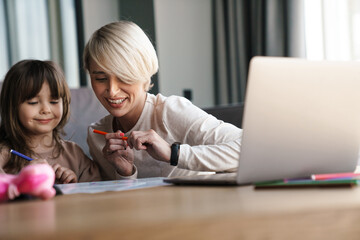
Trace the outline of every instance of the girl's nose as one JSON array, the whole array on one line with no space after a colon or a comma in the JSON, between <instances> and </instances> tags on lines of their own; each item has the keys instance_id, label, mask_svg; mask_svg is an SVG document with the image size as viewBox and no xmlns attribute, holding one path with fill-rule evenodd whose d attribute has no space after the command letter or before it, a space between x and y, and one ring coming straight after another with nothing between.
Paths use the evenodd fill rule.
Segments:
<instances>
[{"instance_id":1,"label":"girl's nose","mask_svg":"<svg viewBox=\"0 0 360 240\"><path fill-rule=\"evenodd\" d=\"M46 114L51 112L51 108L50 108L49 104L45 103L43 104L42 104L40 112L42 113L40 114Z\"/></svg>"}]
</instances>

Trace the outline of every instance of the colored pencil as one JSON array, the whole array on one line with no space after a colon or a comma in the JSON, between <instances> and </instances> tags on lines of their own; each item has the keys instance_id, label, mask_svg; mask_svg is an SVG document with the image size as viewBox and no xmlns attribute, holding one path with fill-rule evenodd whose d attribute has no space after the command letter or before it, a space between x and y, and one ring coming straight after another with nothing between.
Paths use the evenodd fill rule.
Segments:
<instances>
[{"instance_id":1,"label":"colored pencil","mask_svg":"<svg viewBox=\"0 0 360 240\"><path fill-rule=\"evenodd\" d=\"M98 134L105 135L108 133L106 132L94 129L93 132ZM129 139L127 138L129 137L123 137L120 139L125 140Z\"/></svg>"},{"instance_id":2,"label":"colored pencil","mask_svg":"<svg viewBox=\"0 0 360 240\"><path fill-rule=\"evenodd\" d=\"M353 179L340 179L318 180L314 180L308 179L310 180L301 180L289 182L279 181L260 182L254 184L255 188L284 188L303 187L350 187L355 186L359 184L359 180Z\"/></svg>"},{"instance_id":3,"label":"colored pencil","mask_svg":"<svg viewBox=\"0 0 360 240\"><path fill-rule=\"evenodd\" d=\"M348 178L359 177L360 175L360 173L357 173L349 172L347 173L338 173L324 174L320 174L312 175L311 179L312 178L314 180L328 180L333 179Z\"/></svg>"},{"instance_id":4,"label":"colored pencil","mask_svg":"<svg viewBox=\"0 0 360 240\"><path fill-rule=\"evenodd\" d=\"M23 158L29 161L32 161L33 159L18 152L12 149L11 148L10 153L11 153Z\"/></svg>"}]
</instances>

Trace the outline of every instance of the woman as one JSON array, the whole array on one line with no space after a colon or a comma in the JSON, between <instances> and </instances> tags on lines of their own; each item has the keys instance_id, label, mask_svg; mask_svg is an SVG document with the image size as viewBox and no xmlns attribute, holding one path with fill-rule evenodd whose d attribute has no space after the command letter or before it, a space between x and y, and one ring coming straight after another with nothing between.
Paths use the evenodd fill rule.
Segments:
<instances>
[{"instance_id":1,"label":"woman","mask_svg":"<svg viewBox=\"0 0 360 240\"><path fill-rule=\"evenodd\" d=\"M156 95L147 92L152 87L151 78L158 70L158 59L154 48L146 34L136 24L126 21L121 21L108 24L95 31L86 45L84 52L84 68L89 72L94 93L110 114L89 127L88 142L91 156L99 164L103 180L128 178L161 177L196 174L202 171L220 172L236 170L239 158L242 130L232 125L219 120L195 106L185 98L176 96L166 97L160 94ZM106 136L92 132L98 130L107 132ZM124 140L124 134L128 139Z\"/></svg>"}]
</instances>

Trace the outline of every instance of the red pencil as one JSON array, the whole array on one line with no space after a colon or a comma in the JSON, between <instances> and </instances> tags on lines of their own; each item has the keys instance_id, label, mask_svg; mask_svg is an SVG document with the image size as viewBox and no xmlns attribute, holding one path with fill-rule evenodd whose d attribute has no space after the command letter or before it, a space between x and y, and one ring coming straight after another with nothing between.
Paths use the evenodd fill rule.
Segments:
<instances>
[{"instance_id":1,"label":"red pencil","mask_svg":"<svg viewBox=\"0 0 360 240\"><path fill-rule=\"evenodd\" d=\"M326 180L333 179L346 178L350 178L359 177L360 175L360 173L349 172L347 173L338 173L326 174L322 174L312 175L312 179L315 180Z\"/></svg>"},{"instance_id":2,"label":"red pencil","mask_svg":"<svg viewBox=\"0 0 360 240\"><path fill-rule=\"evenodd\" d=\"M106 135L108 133L106 132L94 129L93 132L96 133L103 135ZM129 138L127 137L122 137L122 140L126 140Z\"/></svg>"}]
</instances>

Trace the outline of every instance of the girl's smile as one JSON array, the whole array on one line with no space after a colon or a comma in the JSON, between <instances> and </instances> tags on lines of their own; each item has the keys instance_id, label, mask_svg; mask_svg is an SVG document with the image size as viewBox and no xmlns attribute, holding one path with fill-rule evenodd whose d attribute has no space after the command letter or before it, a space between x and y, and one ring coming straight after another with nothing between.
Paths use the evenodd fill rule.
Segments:
<instances>
[{"instance_id":1,"label":"girl's smile","mask_svg":"<svg viewBox=\"0 0 360 240\"><path fill-rule=\"evenodd\" d=\"M37 121L42 124L46 124L53 120L54 119L34 119Z\"/></svg>"}]
</instances>

